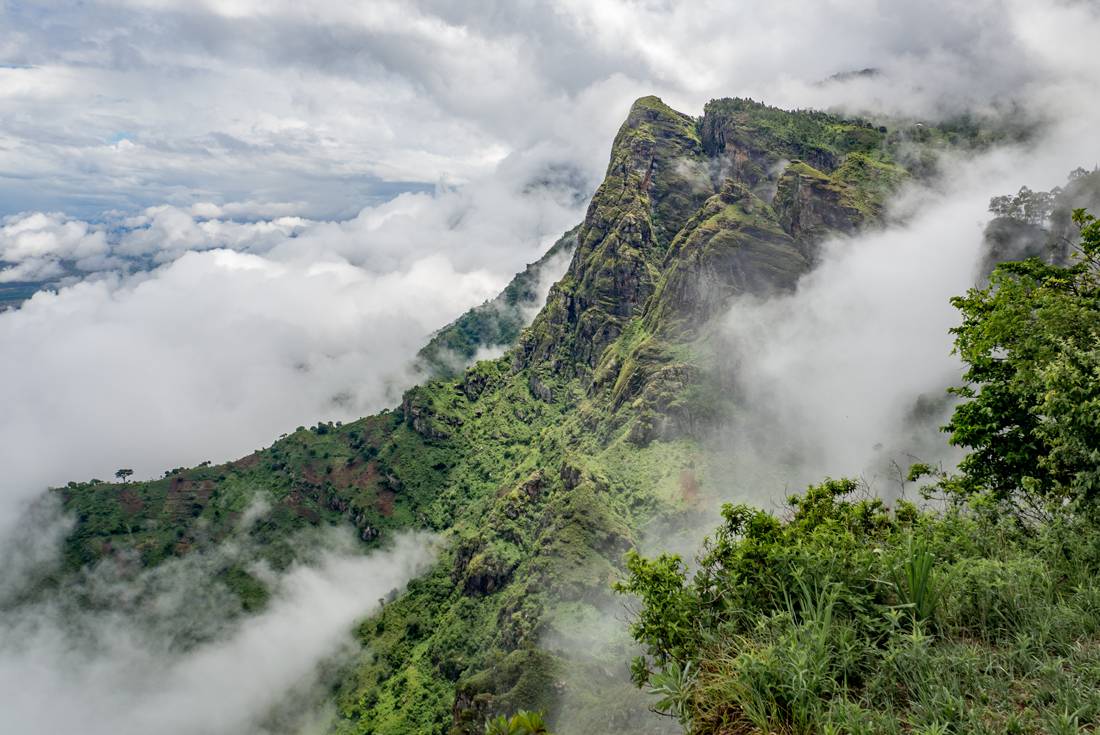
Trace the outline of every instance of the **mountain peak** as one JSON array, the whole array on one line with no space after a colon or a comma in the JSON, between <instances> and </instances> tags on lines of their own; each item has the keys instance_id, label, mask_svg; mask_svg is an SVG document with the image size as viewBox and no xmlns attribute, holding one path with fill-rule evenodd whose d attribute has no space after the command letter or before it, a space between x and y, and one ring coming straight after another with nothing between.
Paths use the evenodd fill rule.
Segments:
<instances>
[{"instance_id":1,"label":"mountain peak","mask_svg":"<svg viewBox=\"0 0 1100 735\"><path fill-rule=\"evenodd\" d=\"M648 95L637 98L632 104L628 115L628 119L636 115L650 114L674 116L675 117L687 117L682 113L678 112L669 106L659 97L655 95Z\"/></svg>"}]
</instances>

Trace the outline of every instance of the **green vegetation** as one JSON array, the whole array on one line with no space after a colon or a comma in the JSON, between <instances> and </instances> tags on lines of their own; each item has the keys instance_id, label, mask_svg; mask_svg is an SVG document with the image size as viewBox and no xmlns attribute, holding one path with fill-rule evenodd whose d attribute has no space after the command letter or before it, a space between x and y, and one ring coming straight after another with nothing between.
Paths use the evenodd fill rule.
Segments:
<instances>
[{"instance_id":1,"label":"green vegetation","mask_svg":"<svg viewBox=\"0 0 1100 735\"><path fill-rule=\"evenodd\" d=\"M522 710L510 718L501 715L488 722L485 729L485 735L551 735L546 727L542 714Z\"/></svg>"},{"instance_id":2,"label":"green vegetation","mask_svg":"<svg viewBox=\"0 0 1100 735\"><path fill-rule=\"evenodd\" d=\"M693 577L676 557L630 558L630 578L621 588L642 597L643 606L632 630L650 654L634 667L637 682L651 685L660 708L681 718L693 733L757 732L834 733L950 732L995 733L1075 732L1100 721L1100 592L1095 580L1100 568L1100 528L1082 517L1067 514L1026 531L1011 523L955 509L943 513L923 512L906 502L888 510L879 500L859 499L854 481L828 481L791 500L790 513L782 519L742 506L726 506L724 524L710 540Z\"/></svg>"},{"instance_id":3,"label":"green vegetation","mask_svg":"<svg viewBox=\"0 0 1100 735\"><path fill-rule=\"evenodd\" d=\"M766 169L759 168L759 158L763 155L803 160L819 170L833 171L847 153L877 154L882 151L887 131L865 120L841 118L827 113L807 110L794 113L747 99L728 99L711 100L707 105L699 127L705 149L712 154L734 147L745 150L746 154L743 160L745 178L751 184L766 176Z\"/></svg>"},{"instance_id":4,"label":"green vegetation","mask_svg":"<svg viewBox=\"0 0 1100 735\"><path fill-rule=\"evenodd\" d=\"M948 427L953 443L970 448L957 477L945 477L941 484L946 491L1000 506L1009 504L1014 512L1042 519L1067 506L1090 512L1100 494L1100 435L1096 421L1100 407L1100 333L1100 223L1080 209L1072 216L1082 232L1074 264L1067 266L1047 265L1036 259L1003 265L994 272L989 286L953 300L965 319L955 331L957 350L967 365L966 384L955 391L966 400L956 411Z\"/></svg>"},{"instance_id":5,"label":"green vegetation","mask_svg":"<svg viewBox=\"0 0 1100 735\"><path fill-rule=\"evenodd\" d=\"M629 576L617 588L642 599L631 633L647 650L633 665L635 683L650 686L660 709L678 718L693 733L1084 733L1100 726L1100 500L1097 493L1100 465L1100 222L1080 209L1073 214L1082 236L1073 264L1058 267L1035 260L1002 264L987 286L954 300L964 319L955 331L957 351L967 365L966 384L954 391L963 398L947 427L953 443L969 450L954 474L916 465L911 474L934 476L924 495L948 502L940 511L901 500L891 509L850 480L828 480L789 500L788 512L779 518L743 505L723 507L723 525L707 540L693 575L678 556L628 557Z\"/></svg>"},{"instance_id":6,"label":"green vegetation","mask_svg":"<svg viewBox=\"0 0 1100 735\"><path fill-rule=\"evenodd\" d=\"M704 377L713 354L705 322L738 295L790 290L813 261L819 239L877 224L886 199L911 173L884 127L817 112L787 112L746 100L714 100L699 121L648 97L636 101L614 142L606 175L582 224L514 280L500 297L467 313L435 335L420 357L432 378L406 392L400 408L352 422L303 428L236 462L174 469L155 481L71 483L55 492L77 523L65 542L64 568L41 586L64 586L96 564L152 568L165 561L231 546L238 550L212 570L211 579L239 600L239 615L264 608L269 595L253 564L282 571L309 551L304 539L317 527L351 526L368 552L404 529L433 529L444 539L436 564L355 629L363 651L347 668L334 692L337 733L480 735L489 726L537 732L537 711L559 732L661 733L666 723L650 715L624 675L631 640L608 614L625 555L655 523L682 528L698 515L714 484L702 442L732 400ZM1057 555L1059 541L1088 531L1072 512L1047 532L961 507L944 516L847 498L856 486L841 480L811 490L785 522L746 508L732 509L691 584L679 559L630 557L627 588L646 601L635 632L651 653L633 672L658 692L660 708L698 729L710 722L811 722L801 707L835 705L835 724L874 716L908 722L914 701L931 708L939 689L893 690L882 651L893 651L889 670L923 671L907 663L923 650L941 662L959 653L988 679L1017 659L974 663L1043 614L1059 615L1050 636L1077 635L1093 593L1075 588L1093 561L1075 557L1047 575L1028 554ZM1038 421L1059 462L1037 475L1046 498L1086 495L1087 479L1066 474L1084 461L1087 415L1057 425ZM994 620L1019 570L1031 570L1025 597L1037 606L993 643L970 641L975 609ZM1089 362L1074 351L1072 360L1036 363L1037 356L1021 357L1019 375L1040 374L1048 386L1084 385ZM572 262L529 327L521 330L547 260L572 249ZM973 568L990 571L988 590L966 582L978 597L966 602L955 591ZM1051 397L1006 375L1006 389L1028 397L1030 411ZM1087 678L1093 649L1059 651L1082 666L1058 676ZM1067 717L1092 718L1085 701L1057 700ZM504 356L465 367L481 347L509 346ZM978 478L951 498L985 498L986 481ZM1051 325L1050 345L1080 332L1066 324ZM938 477L944 488L963 488L963 479ZM729 720L730 701L752 716ZM1017 497L1015 490L994 495L996 507ZM1047 670L1011 670L1037 681Z\"/></svg>"},{"instance_id":7,"label":"green vegetation","mask_svg":"<svg viewBox=\"0 0 1100 735\"><path fill-rule=\"evenodd\" d=\"M854 204L866 216L876 216L880 214L885 202L909 177L908 172L897 164L877 159L862 153L851 153L833 174L834 180L845 185Z\"/></svg>"}]
</instances>

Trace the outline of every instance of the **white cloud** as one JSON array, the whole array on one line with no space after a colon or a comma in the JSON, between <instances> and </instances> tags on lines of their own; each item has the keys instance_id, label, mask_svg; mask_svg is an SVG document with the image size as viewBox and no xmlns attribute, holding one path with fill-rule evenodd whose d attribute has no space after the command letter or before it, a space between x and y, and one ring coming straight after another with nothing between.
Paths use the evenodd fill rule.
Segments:
<instances>
[{"instance_id":1,"label":"white cloud","mask_svg":"<svg viewBox=\"0 0 1100 735\"><path fill-rule=\"evenodd\" d=\"M266 250L307 228L311 223L303 218L287 216L253 222L239 222L223 219L197 219L212 211L209 206L194 206L188 211L169 205L147 207L141 215L128 218L125 223L130 229L123 234L114 248L116 254L126 256L150 256L158 262L170 261L189 250L205 250L222 247L237 250ZM234 206L216 208L218 216L239 209Z\"/></svg>"},{"instance_id":2,"label":"white cloud","mask_svg":"<svg viewBox=\"0 0 1100 735\"><path fill-rule=\"evenodd\" d=\"M298 215L314 218L353 215L368 197L388 198L406 187L402 182L466 181L488 173L503 157L550 141L559 158L594 176L630 98L654 92L695 113L709 97L741 93L787 105L851 105L919 115L988 105L997 100L1027 99L1066 76L1095 76L1095 63L1087 49L1097 11L1092 3L983 0L963 7L946 0L922 4L838 0L817 4L652 3L627 1L498 4L490 13L463 3L424 0L416 2L337 3L95 3L35 10L9 5L0 10L5 26L16 30L0 50L0 170L18 175L0 182L9 209L59 209L85 217L112 208L132 210L167 203L186 208L198 203L255 200L296 203ZM884 75L820 89L813 84L831 74L870 66L881 68Z\"/></svg>"},{"instance_id":3,"label":"white cloud","mask_svg":"<svg viewBox=\"0 0 1100 735\"><path fill-rule=\"evenodd\" d=\"M141 476L155 474L167 467L235 457L268 442L279 433L321 419L351 419L393 404L410 379L405 365L435 327L494 292L499 282L484 272L457 272L443 256L424 256L399 272L373 273L341 261L285 263L258 255L216 250L186 255L152 274L126 278L111 276L36 296L20 310L0 315L0 392L6 407L0 437L8 468L6 502L68 479L110 474L114 466L133 466Z\"/></svg>"},{"instance_id":4,"label":"white cloud","mask_svg":"<svg viewBox=\"0 0 1100 735\"><path fill-rule=\"evenodd\" d=\"M59 263L63 260L89 262L109 251L105 232L82 221L71 219L62 214L36 212L22 215L13 215L3 218L0 228L0 265L9 264L0 270L0 282L45 280L60 275L63 271Z\"/></svg>"},{"instance_id":5,"label":"white cloud","mask_svg":"<svg viewBox=\"0 0 1100 735\"><path fill-rule=\"evenodd\" d=\"M54 292L41 292L17 310L0 313L0 396L7 420L0 423L0 454L7 469L0 491L0 526L12 517L19 502L52 484L110 474L119 466L133 467L140 476L156 475L168 467L235 458L271 441L278 433L321 420L350 420L394 405L414 378L408 364L432 333L467 309L495 295L513 274L539 257L562 232L581 218L583 205L572 190L553 181L531 188L530 167L523 161L508 161L493 179L431 194L406 194L384 204L364 208L356 218L338 222L313 222L291 217L247 222L204 218L170 205L151 207L112 226L105 242L102 228L52 215L31 214L10 219L11 239L45 232L53 255L88 255L83 242L94 236L100 256L76 261L77 268L103 268ZM144 258L164 264L145 273Z\"/></svg>"}]
</instances>

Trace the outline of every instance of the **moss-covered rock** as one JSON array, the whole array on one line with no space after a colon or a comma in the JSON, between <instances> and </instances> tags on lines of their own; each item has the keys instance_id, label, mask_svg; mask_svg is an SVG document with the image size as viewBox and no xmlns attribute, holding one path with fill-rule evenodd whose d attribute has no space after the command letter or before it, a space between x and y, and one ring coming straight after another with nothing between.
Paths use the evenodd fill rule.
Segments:
<instances>
[{"instance_id":1,"label":"moss-covered rock","mask_svg":"<svg viewBox=\"0 0 1100 735\"><path fill-rule=\"evenodd\" d=\"M866 217L851 189L831 177L801 161L794 161L785 170L779 180L773 204L779 223L785 231L803 245L803 254L812 260L816 254L815 245L828 236L836 234L853 234L864 222Z\"/></svg>"},{"instance_id":2,"label":"moss-covered rock","mask_svg":"<svg viewBox=\"0 0 1100 735\"><path fill-rule=\"evenodd\" d=\"M636 101L615 139L605 179L595 194L579 233L577 250L566 276L551 290L546 307L521 340L518 366L525 367L548 361L553 369L568 376L588 374L605 350L651 294L667 244L709 192L699 181L690 164L704 159L693 119L666 106L657 97L645 97Z\"/></svg>"},{"instance_id":3,"label":"moss-covered rock","mask_svg":"<svg viewBox=\"0 0 1100 735\"><path fill-rule=\"evenodd\" d=\"M665 338L680 339L689 338L736 295L766 295L791 289L810 264L792 238L779 225L775 211L742 185L728 179L719 195L711 197L679 234L669 253L666 270L644 320L650 331Z\"/></svg>"}]
</instances>

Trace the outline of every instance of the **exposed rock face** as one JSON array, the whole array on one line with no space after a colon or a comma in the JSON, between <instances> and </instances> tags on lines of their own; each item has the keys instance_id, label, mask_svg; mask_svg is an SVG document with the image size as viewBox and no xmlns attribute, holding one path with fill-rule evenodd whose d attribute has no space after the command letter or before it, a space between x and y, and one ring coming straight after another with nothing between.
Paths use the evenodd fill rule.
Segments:
<instances>
[{"instance_id":1,"label":"exposed rock face","mask_svg":"<svg viewBox=\"0 0 1100 735\"><path fill-rule=\"evenodd\" d=\"M719 99L706 104L700 126L701 143L708 156L722 158L728 165L728 175L753 189L775 177L777 166L785 160L801 160L818 170L831 172L840 164L846 152L872 150L882 145L883 133L863 121L842 120L822 113L805 112L795 114L746 99Z\"/></svg>"},{"instance_id":2,"label":"exposed rock face","mask_svg":"<svg viewBox=\"0 0 1100 735\"><path fill-rule=\"evenodd\" d=\"M1071 260L1071 243L1077 239L1078 233L1072 221L1072 212L1079 207L1095 211L1100 209L1100 172L1095 171L1073 178L1065 188L1051 192L1054 196L1049 219L1045 227L1035 222L1028 222L1008 216L997 216L987 226L984 233L982 254L975 279L983 284L996 265L1005 261L1035 258L1047 263L1064 265Z\"/></svg>"},{"instance_id":3,"label":"exposed rock face","mask_svg":"<svg viewBox=\"0 0 1100 735\"><path fill-rule=\"evenodd\" d=\"M509 562L484 552L473 558L467 570L467 574L464 584L464 590L467 595L487 595L504 587L516 566L516 562Z\"/></svg>"},{"instance_id":4,"label":"exposed rock face","mask_svg":"<svg viewBox=\"0 0 1100 735\"><path fill-rule=\"evenodd\" d=\"M484 392L489 383L488 375L475 369L468 370L464 377L462 384L462 389L464 394L469 400L474 401Z\"/></svg>"},{"instance_id":5,"label":"exposed rock face","mask_svg":"<svg viewBox=\"0 0 1100 735\"><path fill-rule=\"evenodd\" d=\"M1047 260L1049 255L1047 243L1048 233L1037 225L1023 222L1007 217L997 217L988 224L984 232L983 251L982 259L978 267L979 280L985 280L998 263L1010 260L1020 260L1033 257Z\"/></svg>"},{"instance_id":6,"label":"exposed rock face","mask_svg":"<svg viewBox=\"0 0 1100 735\"><path fill-rule=\"evenodd\" d=\"M434 440L444 440L450 437L453 429L458 425L454 417L445 414L441 415L435 411L425 392L415 388L406 392L401 407L405 423L418 434L427 439Z\"/></svg>"},{"instance_id":7,"label":"exposed rock face","mask_svg":"<svg viewBox=\"0 0 1100 735\"><path fill-rule=\"evenodd\" d=\"M726 158L730 166L731 175L746 185L753 187L768 179L774 166L786 156L807 160L818 169L830 170L836 166L836 154L805 139L785 141L769 127L760 124L757 113L765 107L748 100L715 100L707 104L700 128L702 144L707 155Z\"/></svg>"},{"instance_id":8,"label":"exposed rock face","mask_svg":"<svg viewBox=\"0 0 1100 735\"><path fill-rule=\"evenodd\" d=\"M816 256L815 245L832 234L852 234L864 223L865 215L856 205L847 189L822 172L800 161L794 161L784 172L779 180L773 204L779 222L785 232L800 242L802 254L812 260Z\"/></svg>"},{"instance_id":9,"label":"exposed rock face","mask_svg":"<svg viewBox=\"0 0 1100 735\"><path fill-rule=\"evenodd\" d=\"M561 465L559 474L562 481L563 485L567 490L571 490L577 487L580 483L582 476L582 471L577 467L567 462Z\"/></svg>"},{"instance_id":10,"label":"exposed rock face","mask_svg":"<svg viewBox=\"0 0 1100 735\"><path fill-rule=\"evenodd\" d=\"M541 496L546 488L546 480L542 470L538 470L530 476L524 484L520 487L520 491L527 496L528 500L533 501L538 500Z\"/></svg>"},{"instance_id":11,"label":"exposed rock face","mask_svg":"<svg viewBox=\"0 0 1100 735\"><path fill-rule=\"evenodd\" d=\"M901 168L880 159L884 133L862 121L845 120L820 113L790 113L747 100L714 100L706 106L702 119L694 120L667 107L656 97L638 99L616 137L606 175L577 234L577 246L567 274L551 290L546 307L520 339L512 367L516 370L538 366L554 375L590 381L592 391L615 384L617 396L635 396L647 380L642 374L630 377L632 390L624 392L616 367L627 364L632 374L641 367L624 355L606 355L629 321L641 313L648 332L666 340L688 340L738 294L763 295L792 288L814 259L818 242L828 235L852 233L881 216L881 202L906 175Z\"/></svg>"},{"instance_id":12,"label":"exposed rock face","mask_svg":"<svg viewBox=\"0 0 1100 735\"><path fill-rule=\"evenodd\" d=\"M638 99L616 137L605 180L596 192L578 236L578 245L566 276L551 290L546 307L521 340L517 368L548 361L553 371L570 375L593 368L608 345L620 335L623 327L652 293L667 243L710 192L690 164L704 161L694 120L665 106L658 98L650 97Z\"/></svg>"},{"instance_id":13,"label":"exposed rock face","mask_svg":"<svg viewBox=\"0 0 1100 735\"><path fill-rule=\"evenodd\" d=\"M468 596L482 596L490 594L502 588L508 581L518 562L517 558L508 556L502 553L499 546L495 547L487 545L481 538L463 540L457 547L451 578L454 584L462 586L463 593Z\"/></svg>"},{"instance_id":14,"label":"exposed rock face","mask_svg":"<svg viewBox=\"0 0 1100 735\"><path fill-rule=\"evenodd\" d=\"M529 377L528 384L532 394L541 400L547 403L552 403L554 399L554 394L552 388L543 382L537 373L532 372Z\"/></svg>"},{"instance_id":15,"label":"exposed rock face","mask_svg":"<svg viewBox=\"0 0 1100 735\"><path fill-rule=\"evenodd\" d=\"M696 330L728 303L732 296L740 294L764 295L793 288L798 278L808 269L808 261L792 238L780 227L770 206L756 197L743 186L728 179L720 193L710 199L680 233L668 256L666 274L646 315L647 326L658 335L679 338L691 338Z\"/></svg>"},{"instance_id":16,"label":"exposed rock face","mask_svg":"<svg viewBox=\"0 0 1100 735\"><path fill-rule=\"evenodd\" d=\"M818 245L825 237L851 234L881 219L884 201L907 176L880 151L884 133L864 122L844 120L818 113L791 113L744 100L717 100L708 104L696 126L705 160L692 169L712 186L719 180L721 185L686 218L659 262L643 260L651 272L646 290L652 291L638 307L644 292L627 290L617 293L632 313L641 313L641 325L624 341L619 327L604 334L589 327L590 314L575 309L583 297L565 301L565 307L550 317L578 324L577 334L589 344L578 348L576 356L593 366L590 393L610 392L613 411L629 405L636 418L628 436L636 444L688 435L699 436L717 412L711 396L699 389L699 367L683 360L675 346L693 341L740 295L762 296L792 290L816 258ZM613 295L623 279L601 276ZM587 264L574 260L579 274Z\"/></svg>"}]
</instances>

